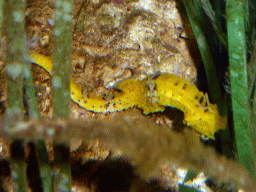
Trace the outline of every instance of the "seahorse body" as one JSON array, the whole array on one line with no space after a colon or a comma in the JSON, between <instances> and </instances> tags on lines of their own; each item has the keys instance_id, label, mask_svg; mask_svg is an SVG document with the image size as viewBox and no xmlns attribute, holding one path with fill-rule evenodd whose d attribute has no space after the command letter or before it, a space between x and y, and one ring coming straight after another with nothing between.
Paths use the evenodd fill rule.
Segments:
<instances>
[{"instance_id":1,"label":"seahorse body","mask_svg":"<svg viewBox=\"0 0 256 192\"><path fill-rule=\"evenodd\" d=\"M214 139L214 134L217 130L225 128L226 123L226 119L220 116L216 105L210 104L208 100L208 97L201 92L186 80L167 73L164 73L154 79L149 81L153 81L154 89L148 85L146 79L141 81L133 78L122 81L118 83L111 99L107 99L103 96L97 96L90 93L83 94L82 89L71 79L71 99L80 106L90 111L97 113L102 113L120 111L133 107L141 108L143 112L145 114L164 111L165 106L171 106L179 109L184 112L184 123L193 128L200 133ZM38 54L30 54L31 60L34 64L41 66L51 74L53 66L51 58ZM154 94L150 94L153 89Z\"/></svg>"},{"instance_id":2,"label":"seahorse body","mask_svg":"<svg viewBox=\"0 0 256 192\"><path fill-rule=\"evenodd\" d=\"M103 97L99 97L94 95L83 95L80 87L71 79L71 97L73 101L82 107L88 109L86 110L92 111L97 113L99 112L103 113L110 112L121 111L133 107L137 107L143 110L143 113L146 114L152 113L158 111L163 111L165 107L163 106L159 106L157 103L153 104L147 99L147 93L148 89L145 83L142 81L131 78L123 81L119 83L116 87L119 91L118 93L114 93L113 99L108 100Z\"/></svg>"}]
</instances>

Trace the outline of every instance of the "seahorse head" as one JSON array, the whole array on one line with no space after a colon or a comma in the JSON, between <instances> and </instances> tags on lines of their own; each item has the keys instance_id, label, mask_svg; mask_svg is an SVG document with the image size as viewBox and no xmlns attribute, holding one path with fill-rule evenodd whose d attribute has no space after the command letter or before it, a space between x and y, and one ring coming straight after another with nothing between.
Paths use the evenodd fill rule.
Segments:
<instances>
[{"instance_id":1,"label":"seahorse head","mask_svg":"<svg viewBox=\"0 0 256 192\"><path fill-rule=\"evenodd\" d=\"M216 105L210 104L210 110L206 110L196 115L200 118L195 118L189 117L189 114L187 114L187 116L185 119L185 123L190 126L192 127L198 132L210 138L214 139L214 135L218 130L226 128L227 118L220 115L218 109Z\"/></svg>"}]
</instances>

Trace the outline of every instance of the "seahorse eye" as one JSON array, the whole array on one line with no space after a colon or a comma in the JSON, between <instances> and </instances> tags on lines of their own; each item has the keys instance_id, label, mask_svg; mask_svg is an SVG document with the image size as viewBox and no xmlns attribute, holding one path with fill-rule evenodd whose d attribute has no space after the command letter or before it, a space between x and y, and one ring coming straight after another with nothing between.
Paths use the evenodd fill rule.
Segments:
<instances>
[{"instance_id":1,"label":"seahorse eye","mask_svg":"<svg viewBox=\"0 0 256 192\"><path fill-rule=\"evenodd\" d=\"M204 99L203 95L199 100L199 103L202 104L204 100Z\"/></svg>"},{"instance_id":2,"label":"seahorse eye","mask_svg":"<svg viewBox=\"0 0 256 192\"><path fill-rule=\"evenodd\" d=\"M179 83L177 82L173 85L177 86Z\"/></svg>"}]
</instances>

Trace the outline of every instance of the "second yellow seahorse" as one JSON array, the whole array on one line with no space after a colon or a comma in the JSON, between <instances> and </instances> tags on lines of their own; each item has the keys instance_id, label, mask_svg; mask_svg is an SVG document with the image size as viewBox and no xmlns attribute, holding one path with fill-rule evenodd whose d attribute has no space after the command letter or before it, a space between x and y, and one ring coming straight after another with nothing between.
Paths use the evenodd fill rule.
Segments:
<instances>
[{"instance_id":1,"label":"second yellow seahorse","mask_svg":"<svg viewBox=\"0 0 256 192\"><path fill-rule=\"evenodd\" d=\"M141 108L144 114L164 111L165 107L169 106L177 108L184 112L184 123L190 126L198 132L210 138L214 138L214 133L220 129L224 129L226 125L226 118L221 116L218 111L217 106L209 103L207 95L204 94L186 80L178 77L178 76L166 73L164 73L151 80L151 88L148 84L147 78L141 81L131 78L118 83L117 84L116 88L122 92L118 91L114 92L114 97L108 100L103 97L90 94L84 95L81 88L71 79L71 99L80 106L90 111L97 113L102 113L120 111L133 107ZM39 54L29 54L32 63L39 65L51 74L53 66L50 58Z\"/></svg>"}]
</instances>

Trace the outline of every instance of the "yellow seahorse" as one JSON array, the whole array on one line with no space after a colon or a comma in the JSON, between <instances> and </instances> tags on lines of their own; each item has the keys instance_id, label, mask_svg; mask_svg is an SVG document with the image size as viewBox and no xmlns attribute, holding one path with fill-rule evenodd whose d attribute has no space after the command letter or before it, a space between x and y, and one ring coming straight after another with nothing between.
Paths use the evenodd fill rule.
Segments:
<instances>
[{"instance_id":1,"label":"yellow seahorse","mask_svg":"<svg viewBox=\"0 0 256 192\"><path fill-rule=\"evenodd\" d=\"M83 94L82 90L71 78L71 99L80 106L90 111L97 113L102 113L120 111L133 107L141 108L143 112L145 114L164 111L165 107L169 106L177 108L184 112L184 123L191 127L200 133L214 139L214 133L220 129L224 129L226 125L226 118L221 116L218 111L217 106L209 103L207 94L205 95L186 80L167 73L163 73L157 77L151 79L150 86L147 79L141 80L137 80L133 78L122 81L117 83L116 90L113 94L113 98L109 99L91 94ZM39 65L51 74L53 67L52 61L50 58L43 55L30 53L29 56L30 56L32 63Z\"/></svg>"}]
</instances>

